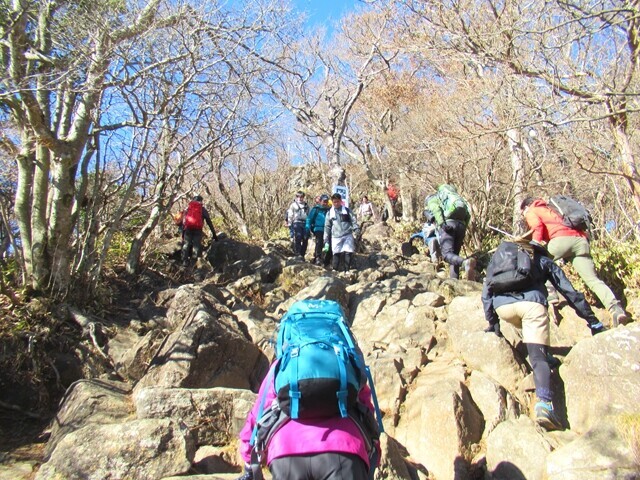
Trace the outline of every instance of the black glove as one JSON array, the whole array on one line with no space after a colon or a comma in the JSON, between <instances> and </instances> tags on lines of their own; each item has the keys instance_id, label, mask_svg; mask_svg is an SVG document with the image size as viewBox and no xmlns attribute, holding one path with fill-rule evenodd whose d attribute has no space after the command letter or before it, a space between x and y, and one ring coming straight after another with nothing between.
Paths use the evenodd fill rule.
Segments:
<instances>
[{"instance_id":1,"label":"black glove","mask_svg":"<svg viewBox=\"0 0 640 480\"><path fill-rule=\"evenodd\" d=\"M441 227L443 231L447 233L452 233L454 232L454 228L453 225L445 223Z\"/></svg>"},{"instance_id":2,"label":"black glove","mask_svg":"<svg viewBox=\"0 0 640 480\"><path fill-rule=\"evenodd\" d=\"M501 323L497 322L493 324L488 325L490 326L483 331L486 333L494 333L499 337L503 338L503 334L501 333L500 324Z\"/></svg>"},{"instance_id":3,"label":"black glove","mask_svg":"<svg viewBox=\"0 0 640 480\"><path fill-rule=\"evenodd\" d=\"M245 464L244 471L243 475L237 478L237 480L253 480L253 472L250 465Z\"/></svg>"}]
</instances>

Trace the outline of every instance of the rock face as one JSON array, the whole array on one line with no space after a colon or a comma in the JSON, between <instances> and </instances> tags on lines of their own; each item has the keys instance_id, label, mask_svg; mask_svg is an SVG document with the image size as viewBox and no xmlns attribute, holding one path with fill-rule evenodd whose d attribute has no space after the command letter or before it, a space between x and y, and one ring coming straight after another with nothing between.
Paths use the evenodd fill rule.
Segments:
<instances>
[{"instance_id":1,"label":"rock face","mask_svg":"<svg viewBox=\"0 0 640 480\"><path fill-rule=\"evenodd\" d=\"M48 462L41 468L36 476L36 480L58 480L63 478L69 480L92 479L127 479L154 480L168 476L185 473L189 470L195 451L193 440L186 426L167 419L146 419L108 425L89 425L66 435L58 444Z\"/></svg>"},{"instance_id":2,"label":"rock face","mask_svg":"<svg viewBox=\"0 0 640 480\"><path fill-rule=\"evenodd\" d=\"M638 401L640 397L640 324L633 323L579 342L571 351L560 368L560 374L564 382L568 420L573 431L584 433L606 416L637 412L640 408Z\"/></svg>"},{"instance_id":3,"label":"rock face","mask_svg":"<svg viewBox=\"0 0 640 480\"><path fill-rule=\"evenodd\" d=\"M402 258L387 226L373 225L366 230L364 244L378 250L356 258L359 271L338 274L288 256L282 245L266 244L264 249L228 240L215 243L209 253L210 275L202 282L159 293L153 302L153 317L138 328L120 332L107 347L116 372L129 383L98 380L78 382L69 390L52 426L46 462L37 473L37 479L89 479L236 478L241 470L237 436L256 397L256 391L274 355L274 342L279 320L294 301L310 297L339 301L371 369L386 432L381 439L382 458L375 478L380 480L551 479L639 478L640 452L640 327L636 322L593 337L568 307L558 311L551 329L552 346L565 362L554 374L558 411L571 430L547 433L532 421L534 400L532 376L519 330L503 324L504 339L487 332L480 299L481 284L450 279L420 254Z\"/></svg>"}]
</instances>

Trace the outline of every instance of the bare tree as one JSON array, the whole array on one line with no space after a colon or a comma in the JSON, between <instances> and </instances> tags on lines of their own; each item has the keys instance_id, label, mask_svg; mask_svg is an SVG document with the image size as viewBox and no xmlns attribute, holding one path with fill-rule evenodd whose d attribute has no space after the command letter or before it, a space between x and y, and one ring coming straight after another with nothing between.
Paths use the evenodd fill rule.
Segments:
<instances>
[{"instance_id":1,"label":"bare tree","mask_svg":"<svg viewBox=\"0 0 640 480\"><path fill-rule=\"evenodd\" d=\"M627 182L637 210L640 215L640 180L630 133L630 120L637 113L639 41L637 3L610 0L507 2L463 0L454 2L450 8L442 8L442 2L427 0L399 0L397 4L405 20L405 39L414 38L413 46L424 51L438 51L442 57L454 59L480 72L501 69L505 76L512 74L530 81L533 86L546 94L546 100L537 108L544 121L557 126L576 121L606 121L617 149L618 172Z\"/></svg>"}]
</instances>

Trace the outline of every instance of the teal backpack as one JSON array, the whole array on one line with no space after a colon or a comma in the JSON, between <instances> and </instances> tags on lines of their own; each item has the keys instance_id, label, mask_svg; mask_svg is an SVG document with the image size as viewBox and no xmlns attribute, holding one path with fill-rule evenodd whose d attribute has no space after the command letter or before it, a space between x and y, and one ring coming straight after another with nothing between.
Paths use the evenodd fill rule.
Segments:
<instances>
[{"instance_id":1,"label":"teal backpack","mask_svg":"<svg viewBox=\"0 0 640 480\"><path fill-rule=\"evenodd\" d=\"M293 304L281 320L276 345L276 366L269 371L278 397L272 405L265 405L266 390L260 401L258 419L252 435L252 471L257 475L259 469L255 468L264 457L264 453L271 438L288 419L305 419L332 417L350 417L360 430L370 456L377 454L375 443L383 429L372 377L369 367L365 365L364 358L346 322L344 313L340 305L333 300L302 300ZM358 401L358 393L368 380L376 415ZM370 458L372 466L378 463L376 459Z\"/></svg>"},{"instance_id":2,"label":"teal backpack","mask_svg":"<svg viewBox=\"0 0 640 480\"><path fill-rule=\"evenodd\" d=\"M278 360L274 381L280 407L291 419L338 416L346 417L348 409L356 403L359 390L365 385L366 377L364 359L344 319L344 314L340 305L334 301L324 300L305 300L294 303L281 321L276 348L276 356Z\"/></svg>"}]
</instances>

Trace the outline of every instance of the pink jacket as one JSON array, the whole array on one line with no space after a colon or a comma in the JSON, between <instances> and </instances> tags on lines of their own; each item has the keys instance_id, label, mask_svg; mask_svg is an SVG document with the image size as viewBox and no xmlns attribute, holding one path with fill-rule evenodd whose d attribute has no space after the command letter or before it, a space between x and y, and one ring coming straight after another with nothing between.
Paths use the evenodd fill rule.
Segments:
<instances>
[{"instance_id":1,"label":"pink jacket","mask_svg":"<svg viewBox=\"0 0 640 480\"><path fill-rule=\"evenodd\" d=\"M359 429L350 418L330 417L332 418L288 420L273 437L269 443L267 451L267 466L275 458L316 453L335 452L359 455L369 467L369 460L367 455L366 446ZM246 464L251 462L251 450L250 441L260 406L260 402L264 389L268 388L264 403L265 412L277 396L274 386L273 375L269 372L262 383L255 403L240 434L240 453ZM359 394L359 400L373 411L370 388L366 384Z\"/></svg>"},{"instance_id":2,"label":"pink jacket","mask_svg":"<svg viewBox=\"0 0 640 480\"><path fill-rule=\"evenodd\" d=\"M588 237L584 232L571 228L563 224L560 215L550 208L544 200L540 199L535 199L528 208L525 214L525 220L529 228L533 230L532 239L537 242L547 242L554 238L566 236L581 237Z\"/></svg>"}]
</instances>

